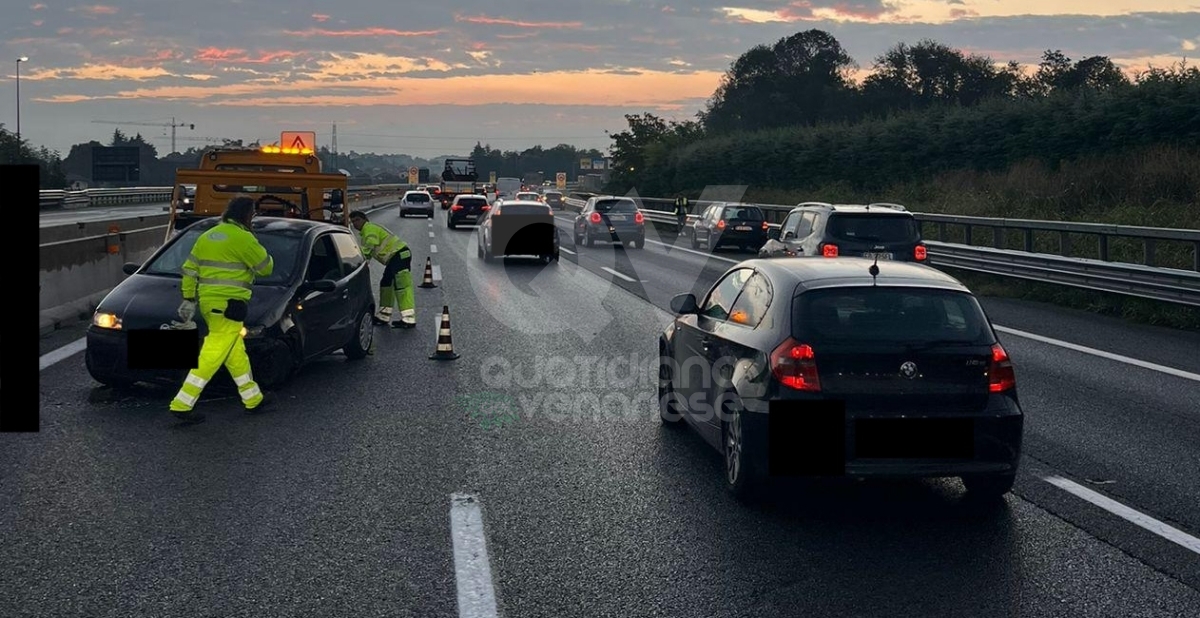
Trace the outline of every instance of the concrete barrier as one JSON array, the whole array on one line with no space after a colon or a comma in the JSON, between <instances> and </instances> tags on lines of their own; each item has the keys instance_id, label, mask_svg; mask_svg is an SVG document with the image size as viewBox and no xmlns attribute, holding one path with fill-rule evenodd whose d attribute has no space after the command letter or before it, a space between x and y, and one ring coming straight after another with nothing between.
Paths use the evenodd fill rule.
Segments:
<instances>
[{"instance_id":1,"label":"concrete barrier","mask_svg":"<svg viewBox=\"0 0 1200 618\"><path fill-rule=\"evenodd\" d=\"M167 216L157 215L102 222L90 222L42 229L43 236L39 249L39 301L40 317L39 330L42 336L62 326L89 319L101 300L126 277L123 268L126 262L144 263L163 243L166 237ZM371 211L397 202L395 196L384 196L361 201L351 207ZM116 225L116 231L109 230Z\"/></svg>"}]
</instances>

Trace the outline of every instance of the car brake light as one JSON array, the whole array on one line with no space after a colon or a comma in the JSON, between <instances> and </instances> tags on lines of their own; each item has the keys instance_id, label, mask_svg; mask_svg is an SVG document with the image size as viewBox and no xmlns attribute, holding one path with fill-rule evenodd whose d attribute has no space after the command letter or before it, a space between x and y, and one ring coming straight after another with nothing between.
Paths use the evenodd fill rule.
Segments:
<instances>
[{"instance_id":1,"label":"car brake light","mask_svg":"<svg viewBox=\"0 0 1200 618\"><path fill-rule=\"evenodd\" d=\"M769 229L769 224L767 221L763 221L762 224L762 230L764 231L768 231Z\"/></svg>"},{"instance_id":2,"label":"car brake light","mask_svg":"<svg viewBox=\"0 0 1200 618\"><path fill-rule=\"evenodd\" d=\"M451 206L451 210L455 211L462 210L464 207L460 204L455 204Z\"/></svg>"},{"instance_id":3,"label":"car brake light","mask_svg":"<svg viewBox=\"0 0 1200 618\"><path fill-rule=\"evenodd\" d=\"M488 205L484 204L486 205L481 206L481 210L484 211L489 211L491 207L492 206Z\"/></svg>"},{"instance_id":4,"label":"car brake light","mask_svg":"<svg viewBox=\"0 0 1200 618\"><path fill-rule=\"evenodd\" d=\"M644 224L644 215L640 211L635 214L635 222L638 224Z\"/></svg>"},{"instance_id":5,"label":"car brake light","mask_svg":"<svg viewBox=\"0 0 1200 618\"><path fill-rule=\"evenodd\" d=\"M601 214L597 212L593 212L590 216L590 222L594 224L601 224L602 220Z\"/></svg>"},{"instance_id":6,"label":"car brake light","mask_svg":"<svg viewBox=\"0 0 1200 618\"><path fill-rule=\"evenodd\" d=\"M926 260L927 256L927 248L923 245L917 245L914 250L914 256L917 261L922 261Z\"/></svg>"},{"instance_id":7,"label":"car brake light","mask_svg":"<svg viewBox=\"0 0 1200 618\"><path fill-rule=\"evenodd\" d=\"M992 346L992 359L988 373L989 377L989 391L993 393L1001 393L1013 389L1016 385L1015 372L1012 364L1005 350L1001 344L997 343Z\"/></svg>"},{"instance_id":8,"label":"car brake light","mask_svg":"<svg viewBox=\"0 0 1200 618\"><path fill-rule=\"evenodd\" d=\"M770 358L772 375L782 384L791 389L810 392L820 392L820 383L813 348L807 344L802 344L789 337L772 352Z\"/></svg>"},{"instance_id":9,"label":"car brake light","mask_svg":"<svg viewBox=\"0 0 1200 618\"><path fill-rule=\"evenodd\" d=\"M719 220L717 223L716 227L719 229L723 229L727 226L725 220Z\"/></svg>"},{"instance_id":10,"label":"car brake light","mask_svg":"<svg viewBox=\"0 0 1200 618\"><path fill-rule=\"evenodd\" d=\"M823 244L822 247L822 256L830 258L838 256L838 247L833 244Z\"/></svg>"}]
</instances>

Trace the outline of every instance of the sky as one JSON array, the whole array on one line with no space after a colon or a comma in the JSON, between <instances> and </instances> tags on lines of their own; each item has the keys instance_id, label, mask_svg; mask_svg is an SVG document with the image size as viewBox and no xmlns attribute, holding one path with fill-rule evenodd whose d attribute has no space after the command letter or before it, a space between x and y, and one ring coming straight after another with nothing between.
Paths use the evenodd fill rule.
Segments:
<instances>
[{"instance_id":1,"label":"sky","mask_svg":"<svg viewBox=\"0 0 1200 618\"><path fill-rule=\"evenodd\" d=\"M751 47L815 27L832 33L864 71L893 44L928 38L1002 62L1036 63L1045 49L1060 49L1072 59L1104 54L1129 71L1167 65L1195 56L1200 45L1200 0L605 0L465 0L417 5L383 0L207 0L191 3L150 0L105 0L101 5L65 0L0 0L0 43L6 54L0 68L0 123L14 131L18 97L14 76L19 65L21 132L28 141L67 153L72 143L109 139L114 129L141 134L164 153L170 150L170 124L195 124L177 129L179 151L223 138L277 141L281 131L316 131L318 144L328 147L336 124L339 152L403 153L425 157L466 152L478 141L507 150L562 143L605 150L612 144L606 133L625 129L624 114L648 111L672 119L689 119L702 107L733 60Z\"/></svg>"}]
</instances>

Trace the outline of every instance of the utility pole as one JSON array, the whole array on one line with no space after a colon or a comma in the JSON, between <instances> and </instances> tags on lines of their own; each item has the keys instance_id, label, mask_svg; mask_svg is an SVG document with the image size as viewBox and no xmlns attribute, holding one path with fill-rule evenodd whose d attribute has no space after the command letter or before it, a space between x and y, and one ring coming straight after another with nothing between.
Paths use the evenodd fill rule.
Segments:
<instances>
[{"instance_id":1,"label":"utility pole","mask_svg":"<svg viewBox=\"0 0 1200 618\"><path fill-rule=\"evenodd\" d=\"M335 170L339 169L338 151L337 142L337 136L336 121L332 125L332 152L334 160L334 168Z\"/></svg>"}]
</instances>

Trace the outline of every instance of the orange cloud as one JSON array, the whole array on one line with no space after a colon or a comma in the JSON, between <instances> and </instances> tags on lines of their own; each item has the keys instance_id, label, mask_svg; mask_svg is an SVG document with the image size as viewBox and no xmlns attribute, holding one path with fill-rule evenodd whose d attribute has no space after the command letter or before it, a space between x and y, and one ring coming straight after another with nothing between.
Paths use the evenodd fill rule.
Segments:
<instances>
[{"instance_id":1,"label":"orange cloud","mask_svg":"<svg viewBox=\"0 0 1200 618\"><path fill-rule=\"evenodd\" d=\"M324 22L330 19L330 16L326 14L317 14L315 13L310 16L316 21L319 22Z\"/></svg>"},{"instance_id":2,"label":"orange cloud","mask_svg":"<svg viewBox=\"0 0 1200 618\"><path fill-rule=\"evenodd\" d=\"M115 15L119 10L115 7L103 5L92 5L90 6L86 6L78 7L78 10L87 14L95 16L102 15Z\"/></svg>"},{"instance_id":3,"label":"orange cloud","mask_svg":"<svg viewBox=\"0 0 1200 618\"><path fill-rule=\"evenodd\" d=\"M674 8L669 5L664 5L661 10L661 12L666 13L675 13L676 11Z\"/></svg>"},{"instance_id":4,"label":"orange cloud","mask_svg":"<svg viewBox=\"0 0 1200 618\"><path fill-rule=\"evenodd\" d=\"M492 25L503 25L516 27L529 28L568 29L576 29L584 27L582 22L534 22L520 21L502 18L496 18L481 16L467 17L456 15L454 20L462 22Z\"/></svg>"},{"instance_id":5,"label":"orange cloud","mask_svg":"<svg viewBox=\"0 0 1200 618\"><path fill-rule=\"evenodd\" d=\"M678 72L632 69L621 74L597 70L538 73L538 79L530 79L528 75L479 75L436 78L399 77L367 79L351 86L357 93L304 95L300 92L328 92L331 85L348 86L323 80L296 80L204 86L167 86L129 90L118 94L87 97L80 95L64 95L36 100L61 103L103 99L192 101L202 105L247 107L322 106L373 106L529 104L621 107L655 107L677 105L682 101L707 99L719 84L723 73L714 71ZM612 97L595 97L594 92L614 93ZM280 91L289 93L287 97L272 96Z\"/></svg>"},{"instance_id":6,"label":"orange cloud","mask_svg":"<svg viewBox=\"0 0 1200 618\"><path fill-rule=\"evenodd\" d=\"M74 29L69 27L62 27L55 32L60 35L65 35L74 32Z\"/></svg>"},{"instance_id":7,"label":"orange cloud","mask_svg":"<svg viewBox=\"0 0 1200 618\"><path fill-rule=\"evenodd\" d=\"M245 49L222 49L210 47L198 50L194 56L197 60L214 63L221 62L256 64L264 64L294 58L301 52L289 51L262 52L257 56L250 56Z\"/></svg>"},{"instance_id":8,"label":"orange cloud","mask_svg":"<svg viewBox=\"0 0 1200 618\"><path fill-rule=\"evenodd\" d=\"M32 23L33 26L39 27L43 25L45 21L41 20L34 20Z\"/></svg>"},{"instance_id":9,"label":"orange cloud","mask_svg":"<svg viewBox=\"0 0 1200 618\"><path fill-rule=\"evenodd\" d=\"M125 80L140 81L173 76L173 74L160 67L132 67L119 65L97 64L89 64L79 67L72 68L46 69L37 71L22 79L35 80L66 80L127 81Z\"/></svg>"},{"instance_id":10,"label":"orange cloud","mask_svg":"<svg viewBox=\"0 0 1200 618\"><path fill-rule=\"evenodd\" d=\"M39 10L43 10L47 8L47 5L46 5L42 3L38 3L30 6L30 10L38 11Z\"/></svg>"},{"instance_id":11,"label":"orange cloud","mask_svg":"<svg viewBox=\"0 0 1200 618\"><path fill-rule=\"evenodd\" d=\"M288 35L304 37L362 37L385 36L407 37L432 36L442 33L440 30L422 31L404 31L375 27L353 30L333 30L312 28L301 31L285 31Z\"/></svg>"},{"instance_id":12,"label":"orange cloud","mask_svg":"<svg viewBox=\"0 0 1200 618\"><path fill-rule=\"evenodd\" d=\"M525 33L511 34L497 34L493 36L498 39L524 39L538 36L538 32L523 32Z\"/></svg>"}]
</instances>

